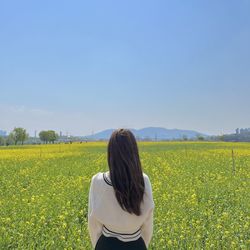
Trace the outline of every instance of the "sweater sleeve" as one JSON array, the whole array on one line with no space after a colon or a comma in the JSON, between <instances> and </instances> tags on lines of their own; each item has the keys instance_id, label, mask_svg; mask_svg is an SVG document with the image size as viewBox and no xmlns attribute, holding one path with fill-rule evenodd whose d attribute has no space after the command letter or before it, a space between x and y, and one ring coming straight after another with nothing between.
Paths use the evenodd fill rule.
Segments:
<instances>
[{"instance_id":1,"label":"sweater sleeve","mask_svg":"<svg viewBox=\"0 0 250 250\"><path fill-rule=\"evenodd\" d=\"M150 242L153 234L153 216L155 204L154 203L152 191L152 187L150 182L147 176L146 181L147 179L147 185L149 189L148 190L151 202L151 209L150 209L146 218L143 224L142 225L141 229L142 234L142 238L143 238L147 248L148 248Z\"/></svg>"},{"instance_id":2,"label":"sweater sleeve","mask_svg":"<svg viewBox=\"0 0 250 250\"><path fill-rule=\"evenodd\" d=\"M91 241L93 248L95 248L97 242L102 233L102 225L95 217L93 213L94 204L95 200L94 198L95 188L94 181L95 183L94 177L96 176L93 176L91 181L89 193L88 213L88 228Z\"/></svg>"},{"instance_id":3,"label":"sweater sleeve","mask_svg":"<svg viewBox=\"0 0 250 250\"><path fill-rule=\"evenodd\" d=\"M144 222L141 229L142 237L145 243L147 248L148 248L150 242L153 234L153 208L152 208L149 213L148 216Z\"/></svg>"}]
</instances>

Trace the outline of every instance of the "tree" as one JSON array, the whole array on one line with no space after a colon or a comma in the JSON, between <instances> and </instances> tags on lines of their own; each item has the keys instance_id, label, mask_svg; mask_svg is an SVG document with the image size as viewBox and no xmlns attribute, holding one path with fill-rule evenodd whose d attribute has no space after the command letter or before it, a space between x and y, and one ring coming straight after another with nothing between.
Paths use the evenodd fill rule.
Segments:
<instances>
[{"instance_id":1,"label":"tree","mask_svg":"<svg viewBox=\"0 0 250 250\"><path fill-rule=\"evenodd\" d=\"M225 135L222 135L218 136L219 140L221 141L225 141Z\"/></svg>"},{"instance_id":2,"label":"tree","mask_svg":"<svg viewBox=\"0 0 250 250\"><path fill-rule=\"evenodd\" d=\"M39 134L39 136L40 140L46 143L47 145L48 141L48 135L47 131L41 131Z\"/></svg>"},{"instance_id":3,"label":"tree","mask_svg":"<svg viewBox=\"0 0 250 250\"><path fill-rule=\"evenodd\" d=\"M28 132L27 134L26 129L19 127L18 128L14 128L14 129L10 134L10 139L11 137L14 141L15 146L18 142L21 142L22 146L24 142L28 137Z\"/></svg>"},{"instance_id":4,"label":"tree","mask_svg":"<svg viewBox=\"0 0 250 250\"><path fill-rule=\"evenodd\" d=\"M198 135L197 138L199 141L204 141L205 138L201 135Z\"/></svg>"},{"instance_id":5,"label":"tree","mask_svg":"<svg viewBox=\"0 0 250 250\"><path fill-rule=\"evenodd\" d=\"M188 139L189 138L185 135L183 135L183 141L187 141Z\"/></svg>"},{"instance_id":6,"label":"tree","mask_svg":"<svg viewBox=\"0 0 250 250\"><path fill-rule=\"evenodd\" d=\"M6 146L13 145L15 143L13 137L12 133L11 135L10 133L9 135L6 139L6 143L5 141L6 145Z\"/></svg>"},{"instance_id":7,"label":"tree","mask_svg":"<svg viewBox=\"0 0 250 250\"><path fill-rule=\"evenodd\" d=\"M0 136L0 146L1 146L5 145L5 141L4 137Z\"/></svg>"},{"instance_id":8,"label":"tree","mask_svg":"<svg viewBox=\"0 0 250 250\"><path fill-rule=\"evenodd\" d=\"M58 134L56 134L56 132L52 130L48 130L47 132L48 136L48 141L53 143L54 145L54 143L58 138Z\"/></svg>"},{"instance_id":9,"label":"tree","mask_svg":"<svg viewBox=\"0 0 250 250\"><path fill-rule=\"evenodd\" d=\"M47 130L49 131L42 131L39 133L39 137L41 141L45 142L47 144L48 142L52 142L53 143L58 139L58 135L55 131L51 130Z\"/></svg>"}]
</instances>

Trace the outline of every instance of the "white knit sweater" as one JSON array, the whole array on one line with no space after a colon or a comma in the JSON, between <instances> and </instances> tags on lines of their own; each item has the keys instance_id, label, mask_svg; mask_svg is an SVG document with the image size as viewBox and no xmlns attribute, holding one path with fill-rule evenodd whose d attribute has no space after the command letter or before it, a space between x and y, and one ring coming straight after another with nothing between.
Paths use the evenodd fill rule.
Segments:
<instances>
[{"instance_id":1,"label":"white knit sweater","mask_svg":"<svg viewBox=\"0 0 250 250\"><path fill-rule=\"evenodd\" d=\"M142 237L147 247L148 247L150 241L153 233L153 216L154 204L151 184L148 177L144 172L143 174L145 185L145 190L143 200L141 204L141 215L139 216L124 211L120 206L116 198L112 184L110 179L109 172L101 173L103 172L99 172L92 177L89 194L88 217L88 228L93 248L94 248L101 234L107 237L115 237L123 241L131 241L136 240L140 237Z\"/></svg>"}]
</instances>

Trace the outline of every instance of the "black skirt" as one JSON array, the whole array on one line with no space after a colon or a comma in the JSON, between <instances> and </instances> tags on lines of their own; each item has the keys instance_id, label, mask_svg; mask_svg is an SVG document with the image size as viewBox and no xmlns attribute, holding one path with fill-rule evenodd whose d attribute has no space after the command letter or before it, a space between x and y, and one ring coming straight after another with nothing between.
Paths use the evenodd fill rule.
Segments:
<instances>
[{"instance_id":1,"label":"black skirt","mask_svg":"<svg viewBox=\"0 0 250 250\"><path fill-rule=\"evenodd\" d=\"M98 240L96 245L95 250L147 250L144 240L143 240L141 236L140 238L134 241L124 242L114 237L106 237L102 234Z\"/></svg>"}]
</instances>

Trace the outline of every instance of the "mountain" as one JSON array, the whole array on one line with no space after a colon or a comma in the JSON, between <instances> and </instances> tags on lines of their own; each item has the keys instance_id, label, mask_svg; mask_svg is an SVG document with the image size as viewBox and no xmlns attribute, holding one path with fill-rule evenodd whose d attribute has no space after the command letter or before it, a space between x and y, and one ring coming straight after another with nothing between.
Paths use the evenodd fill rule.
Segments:
<instances>
[{"instance_id":1,"label":"mountain","mask_svg":"<svg viewBox=\"0 0 250 250\"><path fill-rule=\"evenodd\" d=\"M197 137L197 135L203 136L206 137L207 135L196 131L190 130L172 129L168 129L160 127L145 127L147 128L137 129L130 129L130 131L134 134L136 138L140 139L159 140L168 140L179 139L183 139L184 136L188 138L189 139L193 139ZM107 129L92 135L85 136L83 137L92 140L108 140L115 129Z\"/></svg>"}]
</instances>

